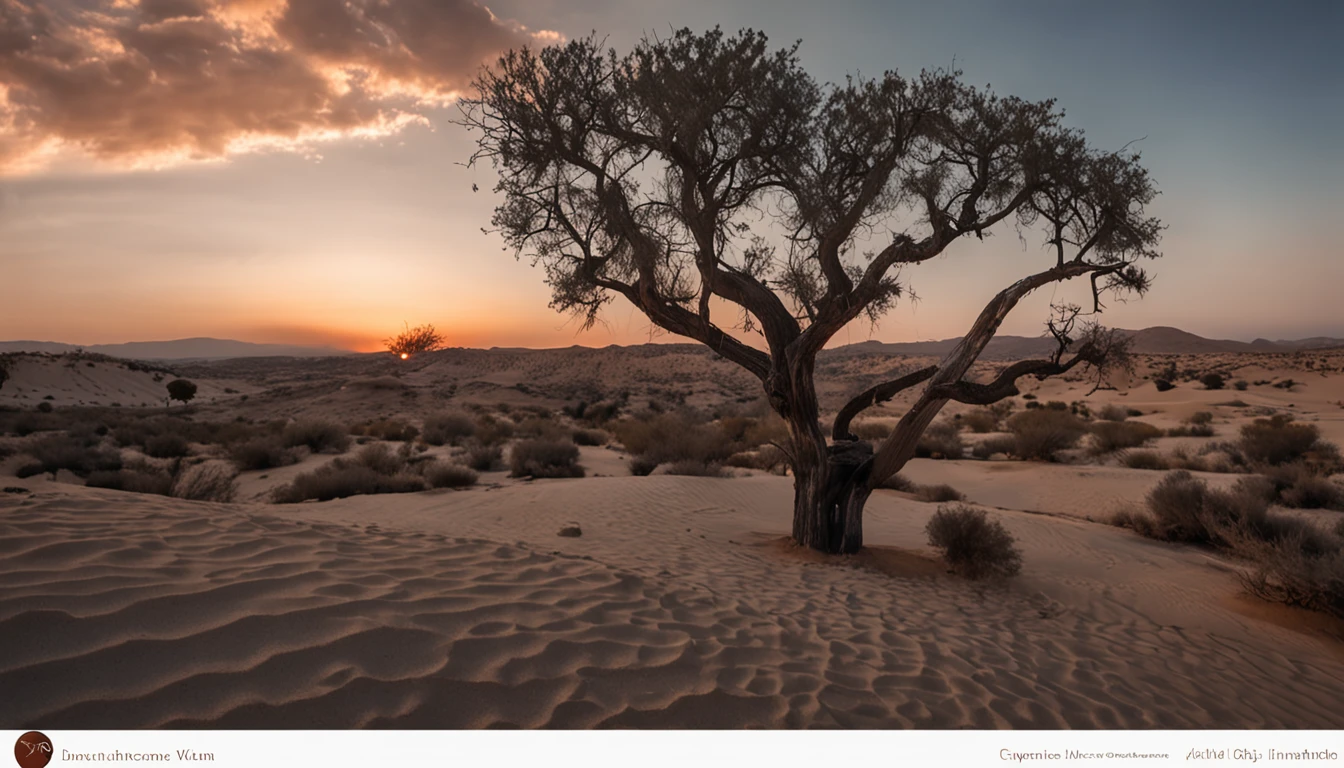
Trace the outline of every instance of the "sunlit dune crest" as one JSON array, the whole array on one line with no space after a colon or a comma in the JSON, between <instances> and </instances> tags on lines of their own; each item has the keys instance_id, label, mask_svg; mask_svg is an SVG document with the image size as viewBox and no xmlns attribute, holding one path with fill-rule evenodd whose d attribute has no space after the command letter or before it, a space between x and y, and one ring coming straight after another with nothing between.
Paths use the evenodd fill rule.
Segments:
<instances>
[{"instance_id":1,"label":"sunlit dune crest","mask_svg":"<svg viewBox=\"0 0 1344 768\"><path fill-rule=\"evenodd\" d=\"M31 173L64 159L112 168L151 169L260 151L312 152L315 145L345 139L380 138L426 121L422 111L454 101L481 64L507 49L534 40L549 42L561 38L556 32L532 32L517 22L498 19L487 8L469 0L447 3L405 0L390 3L289 0L285 2L198 2L194 0L104 0L87 9L51 8L34 0L11 0L0 8L3 26L17 31L0 52L0 175Z\"/></svg>"}]
</instances>

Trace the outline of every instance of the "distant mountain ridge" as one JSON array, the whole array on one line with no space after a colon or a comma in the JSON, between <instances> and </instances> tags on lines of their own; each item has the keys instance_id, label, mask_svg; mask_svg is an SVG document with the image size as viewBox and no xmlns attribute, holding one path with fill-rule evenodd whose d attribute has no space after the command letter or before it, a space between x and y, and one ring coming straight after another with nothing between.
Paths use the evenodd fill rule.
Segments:
<instances>
[{"instance_id":1,"label":"distant mountain ridge","mask_svg":"<svg viewBox=\"0 0 1344 768\"><path fill-rule=\"evenodd\" d=\"M360 354L339 348L257 343L202 337L175 340L79 346L60 342L24 341L0 342L0 352L40 352L60 354L81 350L123 358L147 360L217 360L252 357L333 357ZM1270 340L1258 338L1251 342L1205 338L1173 327L1158 326L1135 331L1121 330L1134 338L1134 352L1142 354L1286 353L1344 346L1344 338L1314 337L1297 340ZM826 349L822 355L833 358L860 355L945 356L961 339L951 338L936 341L894 342L867 341ZM1001 335L991 340L981 358L985 360L1013 360L1049 355L1054 343L1048 338ZM522 352L522 348L492 348L504 352ZM693 348L700 345L682 343Z\"/></svg>"},{"instance_id":2,"label":"distant mountain ridge","mask_svg":"<svg viewBox=\"0 0 1344 768\"><path fill-rule=\"evenodd\" d=\"M122 358L146 360L207 360L249 357L321 357L351 355L355 352L329 347L318 347L278 344L262 344L226 339L199 337L193 338L161 341L131 342L117 344L77 345L58 342L26 341L0 342L0 352L39 352L62 354L80 350Z\"/></svg>"},{"instance_id":3,"label":"distant mountain ridge","mask_svg":"<svg viewBox=\"0 0 1344 768\"><path fill-rule=\"evenodd\" d=\"M1261 338L1251 342L1210 339L1173 327L1157 326L1136 331L1120 329L1133 338L1133 352L1140 354L1286 353L1344 346L1344 338L1314 337L1298 340L1269 340ZM849 354L876 354L922 356L945 356L960 341L960 337L934 341L897 343L867 341L827 350L830 354L842 356ZM1047 338L1000 335L990 341L980 359L987 360L1014 360L1047 355L1055 348L1053 341Z\"/></svg>"}]
</instances>

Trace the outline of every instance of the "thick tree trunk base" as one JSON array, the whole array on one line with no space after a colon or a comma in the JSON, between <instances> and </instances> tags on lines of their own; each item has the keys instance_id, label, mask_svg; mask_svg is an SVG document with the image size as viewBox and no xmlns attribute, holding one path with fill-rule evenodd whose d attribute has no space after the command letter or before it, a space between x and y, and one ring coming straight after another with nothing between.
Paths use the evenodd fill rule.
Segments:
<instances>
[{"instance_id":1,"label":"thick tree trunk base","mask_svg":"<svg viewBox=\"0 0 1344 768\"><path fill-rule=\"evenodd\" d=\"M868 481L873 453L872 445L865 441L843 441L827 447L827 467L822 471L804 469L796 474L793 537L799 544L822 552L834 554L852 554L862 549L862 512L870 493Z\"/></svg>"}]
</instances>

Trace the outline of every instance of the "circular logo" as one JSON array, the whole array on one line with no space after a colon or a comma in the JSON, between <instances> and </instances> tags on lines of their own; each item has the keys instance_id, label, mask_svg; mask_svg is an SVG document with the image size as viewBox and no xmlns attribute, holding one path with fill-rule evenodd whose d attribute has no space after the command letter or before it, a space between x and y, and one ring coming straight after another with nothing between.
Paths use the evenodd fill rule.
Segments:
<instances>
[{"instance_id":1,"label":"circular logo","mask_svg":"<svg viewBox=\"0 0 1344 768\"><path fill-rule=\"evenodd\" d=\"M53 754L53 747L51 739L41 732L31 731L20 736L15 745L14 751L16 760L20 768L43 768L51 761Z\"/></svg>"}]
</instances>

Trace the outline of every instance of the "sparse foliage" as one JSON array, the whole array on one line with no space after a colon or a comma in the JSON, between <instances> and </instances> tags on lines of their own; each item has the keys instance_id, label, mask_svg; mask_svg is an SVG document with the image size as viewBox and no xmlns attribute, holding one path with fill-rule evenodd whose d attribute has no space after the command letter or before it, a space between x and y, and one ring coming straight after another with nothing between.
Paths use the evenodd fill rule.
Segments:
<instances>
[{"instance_id":1,"label":"sparse foliage","mask_svg":"<svg viewBox=\"0 0 1344 768\"><path fill-rule=\"evenodd\" d=\"M404 359L422 353L436 351L444 347L444 337L436 331L433 325L427 324L411 328L407 324L404 331L384 340L384 345L389 352Z\"/></svg>"},{"instance_id":2,"label":"sparse foliage","mask_svg":"<svg viewBox=\"0 0 1344 768\"><path fill-rule=\"evenodd\" d=\"M1006 578L1019 574L1022 566L1022 558L1013 538L1000 521L990 519L985 511L962 504L940 507L926 525L929 544L941 550L945 559L954 571L973 579L992 577Z\"/></svg>"},{"instance_id":3,"label":"sparse foliage","mask_svg":"<svg viewBox=\"0 0 1344 768\"><path fill-rule=\"evenodd\" d=\"M462 106L462 123L478 137L473 160L494 163L501 197L492 222L510 250L544 268L554 308L592 326L607 303L622 296L662 329L699 341L757 377L772 409L785 420L795 482L794 539L828 552L853 552L862 545L861 513L868 494L915 455L920 436L949 400L983 406L1018 394L1017 379L1092 368L1099 386L1111 372L1128 366L1128 338L1080 318L1079 308L1062 308L1048 325L1059 346L1050 359L1020 361L986 384L963 378L1009 313L1028 293L1076 277L1090 281L1094 314L1104 294L1145 293L1150 282L1140 263L1155 256L1162 225L1144 211L1157 192L1135 153L1090 149L1080 131L1066 127L1053 101L1031 102L966 85L957 72L929 71L907 78L892 72L821 87L800 65L797 47L771 51L764 35L750 30L733 35L716 30L643 39L627 56L603 50L595 36L543 48L512 50L480 75ZM907 293L904 274L940 255L962 237L986 238L1000 223L1038 234L1050 250L1051 264L1001 290L980 312L962 343L939 364L865 390L839 412L829 445L819 421L814 375L816 354L854 320L875 321ZM849 423L861 411L918 384L925 388L907 414L875 450L849 432ZM731 335L731 325L762 335L763 351Z\"/></svg>"},{"instance_id":4,"label":"sparse foliage","mask_svg":"<svg viewBox=\"0 0 1344 768\"><path fill-rule=\"evenodd\" d=\"M171 400L176 400L186 404L195 397L198 388L196 384L186 379L175 379L166 385L168 396Z\"/></svg>"}]
</instances>

